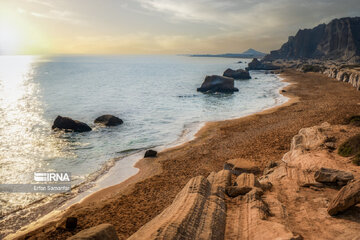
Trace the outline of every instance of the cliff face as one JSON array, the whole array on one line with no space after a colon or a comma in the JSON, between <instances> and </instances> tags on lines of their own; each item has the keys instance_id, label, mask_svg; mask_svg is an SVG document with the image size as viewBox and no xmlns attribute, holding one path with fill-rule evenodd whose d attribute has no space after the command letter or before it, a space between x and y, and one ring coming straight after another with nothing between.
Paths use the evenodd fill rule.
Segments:
<instances>
[{"instance_id":1,"label":"cliff face","mask_svg":"<svg viewBox=\"0 0 360 240\"><path fill-rule=\"evenodd\" d=\"M296 35L290 37L287 43L283 44L279 50L273 51L268 55L264 57L264 61L280 59L312 59L335 60L339 60L349 62L360 62L360 17L355 17L353 18L348 18L334 19L328 24L322 24L312 29L299 30Z\"/></svg>"}]
</instances>

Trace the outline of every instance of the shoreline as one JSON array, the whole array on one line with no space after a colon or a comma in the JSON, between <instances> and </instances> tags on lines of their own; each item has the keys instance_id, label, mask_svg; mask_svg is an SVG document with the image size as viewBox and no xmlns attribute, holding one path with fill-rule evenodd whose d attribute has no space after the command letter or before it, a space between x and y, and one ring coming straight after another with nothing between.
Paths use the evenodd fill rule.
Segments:
<instances>
[{"instance_id":1,"label":"shoreline","mask_svg":"<svg viewBox=\"0 0 360 240\"><path fill-rule=\"evenodd\" d=\"M67 207L70 207L75 204L85 204L90 203L96 201L100 201L109 197L109 195L113 195L121 192L124 193L125 189L130 185L155 175L161 172L161 169L159 164L154 163L152 158L144 158L140 157L135 163L133 167L137 169L137 173L127 178L123 181L114 185L99 189L99 190L94 192L77 202ZM287 98L284 102L275 105L270 107L265 108L260 111L239 117L231 118L223 120L203 122L199 122L194 128L184 128L183 132L184 131L189 130L189 133L180 136L177 140L172 143L167 144L155 147L154 150L159 150L158 154L165 152L189 143L199 137L200 132L210 124L215 123L226 121L238 120L244 118L251 117L252 115L265 114L272 112L276 112L277 108L284 107L289 105L300 100L296 97L281 91L289 89L293 83L288 81L284 78L281 78L281 74L277 74L277 76L281 82L289 83L287 86L281 87L278 90L279 94ZM144 150L136 154L143 154ZM127 189L126 193L132 189ZM115 167L114 165L109 171ZM104 174L107 175L108 173Z\"/></svg>"},{"instance_id":2,"label":"shoreline","mask_svg":"<svg viewBox=\"0 0 360 240\"><path fill-rule=\"evenodd\" d=\"M143 158L144 149L123 157L117 157L110 160L108 162L114 161L113 164L102 171L102 169L98 170L99 174L94 173L95 185L89 187L85 186L91 182L91 181L84 182L83 184L79 184L78 189L82 185L87 188L84 191L69 199L55 209L34 222L31 222L19 229L16 233L7 235L5 239L26 233L43 225L51 219L51 221L57 221L73 207L79 204L83 205L98 202L111 197L117 194L128 194L134 189L130 186L161 173L161 164L157 163L154 163L152 158ZM294 84L281 76L281 74L276 74L279 81L288 83L288 85L278 88L277 91L284 102L276 103L270 107L265 107L259 111L242 116L221 120L207 121L189 124L190 125L196 125L192 128L188 128L184 127L183 131L179 138L174 142L159 146L154 147L155 150L158 150L158 154L169 151L175 148L180 148L185 145L198 138L209 125L229 121L238 120L250 117L254 115L265 114L276 111L279 108L291 105L294 101L298 101L295 96L282 91L290 88ZM133 167L131 170L137 171L130 176L123 177L122 180L117 179L117 184L109 185L109 181L116 177L116 170L119 170L120 161L129 157ZM104 166L108 165L106 162Z\"/></svg>"}]
</instances>

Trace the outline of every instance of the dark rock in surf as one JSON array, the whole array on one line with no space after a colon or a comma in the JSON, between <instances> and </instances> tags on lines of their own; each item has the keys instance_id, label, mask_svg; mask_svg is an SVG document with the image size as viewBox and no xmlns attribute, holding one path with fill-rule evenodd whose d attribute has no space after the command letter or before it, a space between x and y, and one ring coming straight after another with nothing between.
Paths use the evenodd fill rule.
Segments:
<instances>
[{"instance_id":1,"label":"dark rock in surf","mask_svg":"<svg viewBox=\"0 0 360 240\"><path fill-rule=\"evenodd\" d=\"M119 118L112 115L103 115L95 119L94 123L97 123L102 124L106 126L115 126L123 124L123 120Z\"/></svg>"},{"instance_id":2,"label":"dark rock in surf","mask_svg":"<svg viewBox=\"0 0 360 240\"><path fill-rule=\"evenodd\" d=\"M216 93L214 92L228 93L232 93L240 90L234 87L234 79L232 78L215 75L211 75L213 76L206 76L204 81L200 88L197 88L197 91L201 92Z\"/></svg>"},{"instance_id":3,"label":"dark rock in surf","mask_svg":"<svg viewBox=\"0 0 360 240\"><path fill-rule=\"evenodd\" d=\"M144 158L149 158L158 156L157 155L157 151L153 150L149 149L151 150L147 150L145 153Z\"/></svg>"},{"instance_id":4,"label":"dark rock in surf","mask_svg":"<svg viewBox=\"0 0 360 240\"><path fill-rule=\"evenodd\" d=\"M53 124L52 129L58 129L68 131L81 132L85 132L93 130L85 123L66 117L58 116L55 120Z\"/></svg>"},{"instance_id":5,"label":"dark rock in surf","mask_svg":"<svg viewBox=\"0 0 360 240\"><path fill-rule=\"evenodd\" d=\"M251 77L248 71L241 69L235 70L228 68L223 74L223 76L242 80L251 79Z\"/></svg>"}]
</instances>

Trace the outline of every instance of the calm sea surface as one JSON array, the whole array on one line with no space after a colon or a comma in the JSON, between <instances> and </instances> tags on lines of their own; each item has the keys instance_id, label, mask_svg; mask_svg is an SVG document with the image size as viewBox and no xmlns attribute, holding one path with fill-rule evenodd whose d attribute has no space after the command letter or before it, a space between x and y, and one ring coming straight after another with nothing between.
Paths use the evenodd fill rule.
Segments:
<instances>
[{"instance_id":1,"label":"calm sea surface","mask_svg":"<svg viewBox=\"0 0 360 240\"><path fill-rule=\"evenodd\" d=\"M245 68L247 60L243 59L241 64L237 63L238 59L214 58L194 58L183 56L129 56L0 56L0 183L28 183L32 181L33 173L45 171L71 172L74 185L84 181L90 173L97 171L104 163L132 149L141 149L168 144L177 141L185 129L202 122L227 119L244 116L284 102L286 99L279 94L279 88L284 85L277 76L259 71L253 71L251 80L236 81L235 85L240 91L234 94L224 95L209 95L196 92L196 88L200 86L205 75L220 74L227 68ZM53 133L50 126L57 115L66 116L88 123L94 129L91 133ZM10 194L0 193L0 214L4 215L11 211L24 206L39 198L42 194ZM94 119L103 114L113 114L124 120L124 125L108 128L98 127L93 124Z\"/></svg>"}]
</instances>

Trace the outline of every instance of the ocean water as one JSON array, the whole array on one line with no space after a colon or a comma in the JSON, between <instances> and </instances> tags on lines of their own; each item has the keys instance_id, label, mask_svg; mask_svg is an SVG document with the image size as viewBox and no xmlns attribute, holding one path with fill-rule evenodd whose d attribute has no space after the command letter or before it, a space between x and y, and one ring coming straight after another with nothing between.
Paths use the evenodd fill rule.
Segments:
<instances>
[{"instance_id":1,"label":"ocean water","mask_svg":"<svg viewBox=\"0 0 360 240\"><path fill-rule=\"evenodd\" d=\"M185 130L203 122L229 119L251 114L284 102L286 98L279 94L279 89L285 85L276 75L258 71L251 71L252 79L236 81L235 85L240 91L233 94L203 94L196 91L206 75L221 74L227 68L245 68L249 60L241 58L242 64L236 63L240 59L218 58L199 58L183 56L153 56L124 55L120 56L0 56L0 184L27 183L32 182L33 172L71 172L73 185L85 181L90 174L98 170L111 159L131 152L130 150L142 149L174 143L180 138ZM14 210L21 208L43 196L40 194L10 193L0 193L0 207L2 216ZM66 116L88 123L94 130L86 133L61 133L52 131L51 126L57 115ZM112 114L123 119L124 124L116 127L106 128L93 125L94 119L103 114Z\"/></svg>"}]
</instances>

